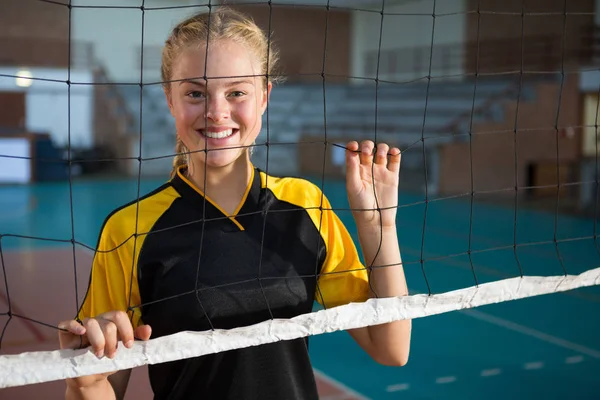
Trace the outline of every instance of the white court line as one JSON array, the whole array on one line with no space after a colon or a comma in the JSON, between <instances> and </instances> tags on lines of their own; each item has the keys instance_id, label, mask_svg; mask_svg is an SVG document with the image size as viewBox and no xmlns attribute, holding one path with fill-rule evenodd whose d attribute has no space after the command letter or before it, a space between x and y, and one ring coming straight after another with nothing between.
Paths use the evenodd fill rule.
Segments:
<instances>
[{"instance_id":1,"label":"white court line","mask_svg":"<svg viewBox=\"0 0 600 400\"><path fill-rule=\"evenodd\" d=\"M480 374L483 377L495 376L501 374L501 369L497 368L492 369L482 370Z\"/></svg>"},{"instance_id":2,"label":"white court line","mask_svg":"<svg viewBox=\"0 0 600 400\"><path fill-rule=\"evenodd\" d=\"M409 389L409 384L407 383L401 383L403 384L399 384L389 385L386 389L387 392L394 392L401 391Z\"/></svg>"},{"instance_id":3,"label":"white court line","mask_svg":"<svg viewBox=\"0 0 600 400\"><path fill-rule=\"evenodd\" d=\"M573 356L565 358L565 362L567 364L574 364L582 362L584 358L582 357L584 356Z\"/></svg>"},{"instance_id":4,"label":"white court line","mask_svg":"<svg viewBox=\"0 0 600 400\"><path fill-rule=\"evenodd\" d=\"M439 384L451 383L456 381L456 377L452 376L447 376L449 377L440 377L436 379L436 383Z\"/></svg>"},{"instance_id":5,"label":"white court line","mask_svg":"<svg viewBox=\"0 0 600 400\"><path fill-rule=\"evenodd\" d=\"M540 369L544 367L544 363L542 362L529 362L524 364L524 369L529 370L533 370Z\"/></svg>"},{"instance_id":6,"label":"white court line","mask_svg":"<svg viewBox=\"0 0 600 400\"><path fill-rule=\"evenodd\" d=\"M342 383L336 380L325 374L319 370L313 368L316 377L340 389L341 390L345 391L349 394L360 400L372 400L365 396L346 386Z\"/></svg>"},{"instance_id":7,"label":"white court line","mask_svg":"<svg viewBox=\"0 0 600 400\"><path fill-rule=\"evenodd\" d=\"M600 351L559 338L537 330L516 323L499 317L493 316L477 310L470 309L468 310L461 310L460 312L471 317L490 323L512 330L548 343L553 344L600 360Z\"/></svg>"}]
</instances>

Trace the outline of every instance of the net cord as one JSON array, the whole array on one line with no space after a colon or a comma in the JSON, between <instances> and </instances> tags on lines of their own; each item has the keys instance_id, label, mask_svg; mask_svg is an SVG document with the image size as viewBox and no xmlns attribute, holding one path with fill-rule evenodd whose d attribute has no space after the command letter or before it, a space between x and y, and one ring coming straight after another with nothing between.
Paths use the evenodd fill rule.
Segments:
<instances>
[{"instance_id":1,"label":"net cord","mask_svg":"<svg viewBox=\"0 0 600 400\"><path fill-rule=\"evenodd\" d=\"M515 277L434 295L420 294L398 297L370 299L363 303L354 303L301 315L290 319L273 319L249 326L226 330L217 329L201 332L183 332L146 341L136 341L132 349L125 349L121 343L114 359L105 358L99 359L88 349L30 352L0 357L0 388L40 383L149 365L190 358L257 345L380 324L406 319L415 319L475 307L547 294L557 293L600 284L600 266L577 275L566 275L542 277L538 276Z\"/></svg>"}]
</instances>

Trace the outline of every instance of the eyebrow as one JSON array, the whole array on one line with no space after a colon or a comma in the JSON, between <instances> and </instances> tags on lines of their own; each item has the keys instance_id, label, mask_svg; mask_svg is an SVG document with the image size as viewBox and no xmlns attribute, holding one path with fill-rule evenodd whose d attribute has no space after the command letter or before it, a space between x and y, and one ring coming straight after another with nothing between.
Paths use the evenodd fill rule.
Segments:
<instances>
[{"instance_id":1,"label":"eyebrow","mask_svg":"<svg viewBox=\"0 0 600 400\"><path fill-rule=\"evenodd\" d=\"M189 83L203 87L207 86L206 85L204 80L200 81L201 80L189 79L184 79L179 82L180 86L181 85L185 83ZM253 84L253 81L249 79L241 79L243 80L238 80L225 83L226 86L235 86L241 84Z\"/></svg>"}]
</instances>

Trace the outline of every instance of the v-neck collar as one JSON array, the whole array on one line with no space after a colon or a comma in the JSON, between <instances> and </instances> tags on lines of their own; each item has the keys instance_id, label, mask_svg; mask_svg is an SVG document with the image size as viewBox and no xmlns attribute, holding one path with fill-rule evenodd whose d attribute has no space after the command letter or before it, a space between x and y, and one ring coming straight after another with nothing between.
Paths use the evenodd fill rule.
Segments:
<instances>
[{"instance_id":1,"label":"v-neck collar","mask_svg":"<svg viewBox=\"0 0 600 400\"><path fill-rule=\"evenodd\" d=\"M249 226L257 212L260 211L259 207L261 187L262 184L259 170L255 167L252 168L251 177L243 197L232 215L228 215L221 207L188 179L184 173L187 166L183 165L178 168L175 175L171 180L171 184L181 195L182 199L186 201L190 204L198 211L204 215L207 220L217 219L225 222L226 224L236 228L235 230L244 230Z\"/></svg>"}]
</instances>

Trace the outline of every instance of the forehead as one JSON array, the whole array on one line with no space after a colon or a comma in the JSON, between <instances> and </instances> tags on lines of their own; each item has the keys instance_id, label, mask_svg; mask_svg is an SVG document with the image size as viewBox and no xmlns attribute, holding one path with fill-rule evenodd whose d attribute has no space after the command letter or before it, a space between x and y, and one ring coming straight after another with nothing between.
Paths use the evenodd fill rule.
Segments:
<instances>
[{"instance_id":1,"label":"forehead","mask_svg":"<svg viewBox=\"0 0 600 400\"><path fill-rule=\"evenodd\" d=\"M206 76L210 82L216 83L220 81L226 81L230 78L233 79L243 77L249 77L261 74L260 65L256 56L244 46L236 42L219 40L221 41L210 42L208 49L205 42L198 42L184 48L174 62L173 69L173 80L186 79L197 79Z\"/></svg>"}]
</instances>

